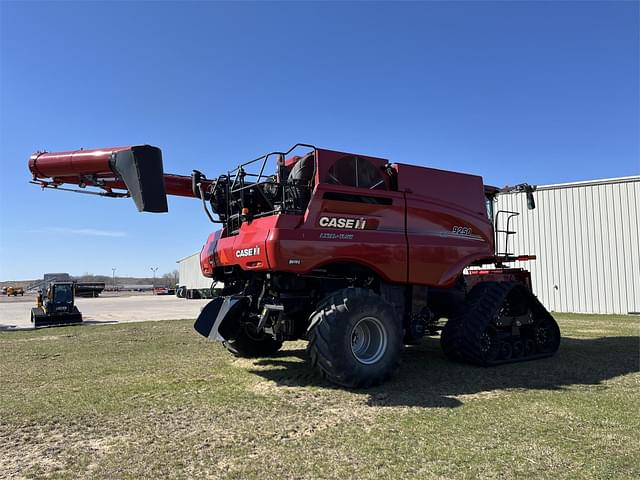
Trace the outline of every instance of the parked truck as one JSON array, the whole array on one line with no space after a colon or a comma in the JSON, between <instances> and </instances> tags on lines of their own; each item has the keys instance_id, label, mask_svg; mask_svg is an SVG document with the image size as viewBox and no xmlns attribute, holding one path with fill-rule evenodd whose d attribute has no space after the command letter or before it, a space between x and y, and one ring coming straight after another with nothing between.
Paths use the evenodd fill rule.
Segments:
<instances>
[{"instance_id":1,"label":"parked truck","mask_svg":"<svg viewBox=\"0 0 640 480\"><path fill-rule=\"evenodd\" d=\"M10 287L6 287L6 291L5 292L7 296L13 296L15 297L19 295L22 296L24 295L24 289L21 287L8 286Z\"/></svg>"}]
</instances>

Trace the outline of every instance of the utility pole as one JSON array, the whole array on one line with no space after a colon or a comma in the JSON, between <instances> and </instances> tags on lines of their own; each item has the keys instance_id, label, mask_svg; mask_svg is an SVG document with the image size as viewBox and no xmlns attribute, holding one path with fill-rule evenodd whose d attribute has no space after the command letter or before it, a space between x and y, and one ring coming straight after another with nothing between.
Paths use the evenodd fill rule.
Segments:
<instances>
[{"instance_id":1,"label":"utility pole","mask_svg":"<svg viewBox=\"0 0 640 480\"><path fill-rule=\"evenodd\" d=\"M117 289L115 277L116 268L114 267L112 268L113 280L113 290L116 291L117 291Z\"/></svg>"},{"instance_id":2,"label":"utility pole","mask_svg":"<svg viewBox=\"0 0 640 480\"><path fill-rule=\"evenodd\" d=\"M156 271L157 271L159 267L150 267L150 268L153 273L153 289L155 292L155 287Z\"/></svg>"}]
</instances>

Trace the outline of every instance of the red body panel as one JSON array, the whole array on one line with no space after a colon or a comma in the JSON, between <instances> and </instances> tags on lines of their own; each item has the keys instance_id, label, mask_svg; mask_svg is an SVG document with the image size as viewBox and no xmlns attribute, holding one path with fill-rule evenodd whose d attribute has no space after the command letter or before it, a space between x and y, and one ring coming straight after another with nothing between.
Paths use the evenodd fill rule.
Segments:
<instances>
[{"instance_id":1,"label":"red body panel","mask_svg":"<svg viewBox=\"0 0 640 480\"><path fill-rule=\"evenodd\" d=\"M404 195L399 192L377 192L368 194L374 197L390 199L392 205L380 205L323 199L325 192L357 192L357 189L342 186L319 184L314 192L305 216L300 218L301 224L296 228L280 228L272 231L268 241L267 251L274 270L306 273L330 263L350 262L367 267L389 282L406 282L407 268L407 253L404 229ZM366 229L345 229L320 226L320 218L332 216L356 221L362 218L367 220ZM283 219L289 216L283 215Z\"/></svg>"},{"instance_id":2,"label":"red body panel","mask_svg":"<svg viewBox=\"0 0 640 480\"><path fill-rule=\"evenodd\" d=\"M409 283L444 286L451 286L466 266L481 259L494 256L493 230L485 209L484 186L481 177L476 176L402 164L395 166L398 173L398 188L406 192L407 206L407 232L409 251Z\"/></svg>"},{"instance_id":3,"label":"red body panel","mask_svg":"<svg viewBox=\"0 0 640 480\"><path fill-rule=\"evenodd\" d=\"M315 187L305 215L274 215L243 223L237 235L219 238L212 234L203 249L201 260L204 275L213 276L212 261L219 267L237 265L244 270L276 271L306 274L332 263L352 263L367 267L387 282L446 287L453 285L466 267L473 262L494 257L493 230L485 209L484 187L481 177L407 165L397 165L399 191L365 189L348 186L323 183L326 174L333 162L349 154L319 150ZM343 228L322 225L322 218L339 218L356 222L365 220L364 228ZM333 193L356 197L379 201L374 203L335 200ZM363 157L380 168L389 162L383 159Z\"/></svg>"}]
</instances>

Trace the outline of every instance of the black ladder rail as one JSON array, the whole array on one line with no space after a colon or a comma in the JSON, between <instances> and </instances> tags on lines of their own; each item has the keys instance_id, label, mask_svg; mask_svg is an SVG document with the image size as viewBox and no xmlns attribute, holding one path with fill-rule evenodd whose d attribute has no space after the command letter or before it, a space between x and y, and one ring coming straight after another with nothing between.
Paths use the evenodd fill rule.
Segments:
<instances>
[{"instance_id":1,"label":"black ladder rail","mask_svg":"<svg viewBox=\"0 0 640 480\"><path fill-rule=\"evenodd\" d=\"M518 232L510 229L511 220L521 214L518 212L503 210L498 210L495 215L494 228L496 255L503 256L507 258L515 254L508 252L509 237L516 234ZM505 241L504 252L498 252L499 244L499 234L501 233L505 234ZM499 228L500 224L499 220L501 214L506 215L506 224L504 229Z\"/></svg>"}]
</instances>

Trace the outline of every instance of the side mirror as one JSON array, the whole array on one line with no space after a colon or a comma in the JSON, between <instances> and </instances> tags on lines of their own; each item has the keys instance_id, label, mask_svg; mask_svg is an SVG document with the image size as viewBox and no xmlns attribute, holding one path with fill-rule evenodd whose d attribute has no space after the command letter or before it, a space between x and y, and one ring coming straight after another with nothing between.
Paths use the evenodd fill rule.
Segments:
<instances>
[{"instance_id":1,"label":"side mirror","mask_svg":"<svg viewBox=\"0 0 640 480\"><path fill-rule=\"evenodd\" d=\"M193 170L191 177L191 186L193 195L197 198L201 200L204 194L204 200L209 200L210 196L206 190L201 189L201 185L200 185L203 180L206 180L206 176L197 170Z\"/></svg>"},{"instance_id":2,"label":"side mirror","mask_svg":"<svg viewBox=\"0 0 640 480\"><path fill-rule=\"evenodd\" d=\"M528 190L526 191L527 205L528 210L532 210L536 208L535 200L533 194L533 190Z\"/></svg>"}]
</instances>

